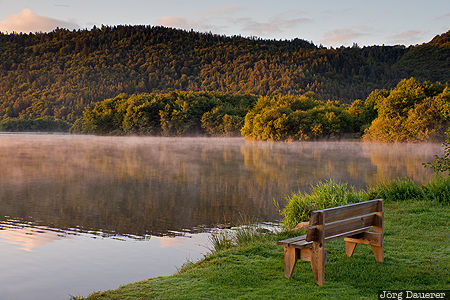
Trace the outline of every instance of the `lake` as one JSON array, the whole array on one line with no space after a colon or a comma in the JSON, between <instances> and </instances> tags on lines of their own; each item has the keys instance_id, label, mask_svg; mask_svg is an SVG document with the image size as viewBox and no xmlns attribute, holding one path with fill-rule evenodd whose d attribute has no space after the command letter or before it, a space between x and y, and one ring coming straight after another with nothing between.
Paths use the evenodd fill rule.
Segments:
<instances>
[{"instance_id":1,"label":"lake","mask_svg":"<svg viewBox=\"0 0 450 300\"><path fill-rule=\"evenodd\" d=\"M242 217L270 225L279 221L279 214L273 203L296 191L308 192L310 185L322 180L333 179L362 188L388 179L407 176L418 182L426 181L432 173L421 165L442 151L439 144L385 144L350 142L310 142L288 143L250 142L240 138L99 137L49 134L0 134L0 266L0 299L68 299L70 295L85 296L94 291L116 288L124 284L157 276L173 274L186 262L199 260L210 251L209 230L223 223L238 224Z\"/></svg>"}]
</instances>

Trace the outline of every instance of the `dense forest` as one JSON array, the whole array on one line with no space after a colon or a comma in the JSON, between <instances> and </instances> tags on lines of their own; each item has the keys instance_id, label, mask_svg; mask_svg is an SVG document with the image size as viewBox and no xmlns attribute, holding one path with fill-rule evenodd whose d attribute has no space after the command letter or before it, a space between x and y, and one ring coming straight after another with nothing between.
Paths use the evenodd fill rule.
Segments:
<instances>
[{"instance_id":1,"label":"dense forest","mask_svg":"<svg viewBox=\"0 0 450 300\"><path fill-rule=\"evenodd\" d=\"M306 94L311 91L321 99L331 99L346 103L365 98L375 89L391 89L402 79L413 76L420 81L424 80L447 82L450 77L450 32L445 33L424 44L415 46L386 46L325 48L300 39L286 40L267 40L256 38L232 37L152 26L114 26L72 31L61 29L48 33L22 34L0 34L0 119L5 129L30 122L36 129L55 121L55 128L63 128L61 121L72 124L79 118L86 107L93 108L95 103L121 94L166 93L173 91L216 92L231 94L250 94L261 96Z\"/></svg>"}]
</instances>

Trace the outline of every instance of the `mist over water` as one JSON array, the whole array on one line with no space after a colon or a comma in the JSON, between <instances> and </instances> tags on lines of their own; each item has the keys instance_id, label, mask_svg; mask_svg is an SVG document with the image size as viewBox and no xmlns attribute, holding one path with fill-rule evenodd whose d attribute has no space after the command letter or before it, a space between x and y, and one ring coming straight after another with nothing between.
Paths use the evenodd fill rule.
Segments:
<instances>
[{"instance_id":1,"label":"mist over water","mask_svg":"<svg viewBox=\"0 0 450 300\"><path fill-rule=\"evenodd\" d=\"M202 226L210 227L221 222L233 222L241 215L258 218L261 222L278 220L279 215L273 204L273 199L280 200L292 192L300 190L305 191L320 180L331 179L347 182L360 188L391 178L407 176L417 181L426 180L430 173L420 164L431 159L441 149L439 144L420 144L398 145L346 142L277 143L259 142L247 142L240 138L177 138L66 136L38 135L0 135L0 190L1 218L18 219L63 229L74 228L126 235L168 235L170 231L195 230Z\"/></svg>"},{"instance_id":2,"label":"mist over water","mask_svg":"<svg viewBox=\"0 0 450 300\"><path fill-rule=\"evenodd\" d=\"M418 182L426 181L432 173L421 165L442 150L439 144L382 144L351 142L312 142L290 143L249 142L241 138L105 137L60 135L0 134L0 264L18 276L0 275L0 299L2 290L19 299L25 299L29 296L47 298L49 289L59 298L72 294L86 294L95 290L114 288L121 284L154 276L171 274L187 259L199 259L207 250L207 234L202 232L220 223L235 223L243 216L266 222L278 221L279 215L273 203L274 198L283 204L283 198L298 190L305 192L320 180L334 179L362 188L389 179L408 176ZM56 279L54 273L63 264L69 275ZM70 259L63 259L64 253L70 253Z\"/></svg>"}]
</instances>

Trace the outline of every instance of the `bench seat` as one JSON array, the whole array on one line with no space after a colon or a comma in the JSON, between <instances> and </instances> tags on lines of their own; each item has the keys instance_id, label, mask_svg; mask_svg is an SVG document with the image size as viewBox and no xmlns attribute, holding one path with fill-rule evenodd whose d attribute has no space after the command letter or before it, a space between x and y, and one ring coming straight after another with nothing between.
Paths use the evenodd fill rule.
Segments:
<instances>
[{"instance_id":1,"label":"bench seat","mask_svg":"<svg viewBox=\"0 0 450 300\"><path fill-rule=\"evenodd\" d=\"M287 245L287 246L301 249L302 248L312 247L312 242L310 242L306 241L306 234L304 235L295 237L283 240L277 242L277 245Z\"/></svg>"}]
</instances>

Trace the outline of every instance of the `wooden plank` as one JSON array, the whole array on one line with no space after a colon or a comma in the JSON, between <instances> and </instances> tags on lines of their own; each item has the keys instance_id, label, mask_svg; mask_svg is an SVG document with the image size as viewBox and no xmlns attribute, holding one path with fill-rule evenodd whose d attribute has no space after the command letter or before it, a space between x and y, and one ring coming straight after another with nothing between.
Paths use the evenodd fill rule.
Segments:
<instances>
[{"instance_id":1,"label":"wooden plank","mask_svg":"<svg viewBox=\"0 0 450 300\"><path fill-rule=\"evenodd\" d=\"M285 278L291 278L298 258L298 251L294 248L286 246L284 246L284 274Z\"/></svg>"},{"instance_id":2,"label":"wooden plank","mask_svg":"<svg viewBox=\"0 0 450 300\"><path fill-rule=\"evenodd\" d=\"M383 247L381 246L377 246L371 245L372 252L374 253L375 260L380 263L383 263L384 259L383 251Z\"/></svg>"},{"instance_id":3,"label":"wooden plank","mask_svg":"<svg viewBox=\"0 0 450 300\"><path fill-rule=\"evenodd\" d=\"M315 211L317 212L312 212L310 223L306 236L306 240L309 241L320 241L324 239L323 225L325 222L324 216L323 212L319 211Z\"/></svg>"},{"instance_id":4,"label":"wooden plank","mask_svg":"<svg viewBox=\"0 0 450 300\"><path fill-rule=\"evenodd\" d=\"M379 217L374 213L373 214L359 217L346 219L341 221L336 221L332 223L325 224L324 228L325 236L326 241L328 237L333 236L340 235L340 234L368 227L374 225ZM315 226L311 226L308 228L308 232L306 236L306 240L309 241L318 240L319 230L317 225ZM358 231L359 232L367 231L366 229ZM348 236L346 233L340 236Z\"/></svg>"},{"instance_id":5,"label":"wooden plank","mask_svg":"<svg viewBox=\"0 0 450 300\"><path fill-rule=\"evenodd\" d=\"M288 244L288 246L292 247L299 248L311 247L312 242L309 242L305 240L303 240L294 242Z\"/></svg>"},{"instance_id":6,"label":"wooden plank","mask_svg":"<svg viewBox=\"0 0 450 300\"><path fill-rule=\"evenodd\" d=\"M343 220L325 224L324 229L325 233L325 237L335 236L342 233L360 229L374 225L375 214L370 214L372 215L367 215Z\"/></svg>"},{"instance_id":7,"label":"wooden plank","mask_svg":"<svg viewBox=\"0 0 450 300\"><path fill-rule=\"evenodd\" d=\"M351 231L341 233L333 236L328 236L330 237L325 238L325 241L331 241L336 239L351 236L360 233L370 230L370 227L365 227L363 228Z\"/></svg>"},{"instance_id":8,"label":"wooden plank","mask_svg":"<svg viewBox=\"0 0 450 300\"><path fill-rule=\"evenodd\" d=\"M344 237L344 241L349 243L353 243L369 245L372 243L368 240L364 239L360 239L350 238L346 237L345 239Z\"/></svg>"},{"instance_id":9,"label":"wooden plank","mask_svg":"<svg viewBox=\"0 0 450 300\"><path fill-rule=\"evenodd\" d=\"M319 210L312 212L310 221L310 225L318 225L317 213L323 213L324 219L326 219L326 222L333 222L335 221L349 218L372 213L379 211L379 202L383 200L380 199L374 199L376 200L371 200L353 204Z\"/></svg>"},{"instance_id":10,"label":"wooden plank","mask_svg":"<svg viewBox=\"0 0 450 300\"><path fill-rule=\"evenodd\" d=\"M293 243L298 241L305 240L306 236L307 235L301 235L303 236L299 236L283 240L279 241L277 241L277 245L283 245Z\"/></svg>"},{"instance_id":11,"label":"wooden plank","mask_svg":"<svg viewBox=\"0 0 450 300\"><path fill-rule=\"evenodd\" d=\"M300 259L304 261L311 261L312 253L312 249L310 248L302 248L304 249L299 249L300 253Z\"/></svg>"},{"instance_id":12,"label":"wooden plank","mask_svg":"<svg viewBox=\"0 0 450 300\"><path fill-rule=\"evenodd\" d=\"M317 225L312 225L314 226L309 226L307 231L306 238L307 241L311 241L318 240L319 231L318 233Z\"/></svg>"},{"instance_id":13,"label":"wooden plank","mask_svg":"<svg viewBox=\"0 0 450 300\"><path fill-rule=\"evenodd\" d=\"M353 254L356 247L357 243L353 242L345 241L345 252L347 257L351 257Z\"/></svg>"},{"instance_id":14,"label":"wooden plank","mask_svg":"<svg viewBox=\"0 0 450 300\"><path fill-rule=\"evenodd\" d=\"M383 243L384 227L384 206L383 201L380 201L378 206L378 210L376 214L376 223L374 227L373 225L373 232L381 235L380 241L380 245L379 246L371 245L372 250L374 254L376 261L382 263L384 260L384 247Z\"/></svg>"},{"instance_id":15,"label":"wooden plank","mask_svg":"<svg viewBox=\"0 0 450 300\"><path fill-rule=\"evenodd\" d=\"M324 245L318 242L313 242L312 248L311 265L315 279L317 285L322 286L320 285L324 285L324 271L326 259L325 248L324 250Z\"/></svg>"},{"instance_id":16,"label":"wooden plank","mask_svg":"<svg viewBox=\"0 0 450 300\"><path fill-rule=\"evenodd\" d=\"M359 243L361 244L372 245L381 246L382 236L382 234L374 232L363 232L363 233L352 236L346 237L345 236L344 241L349 242Z\"/></svg>"}]
</instances>

